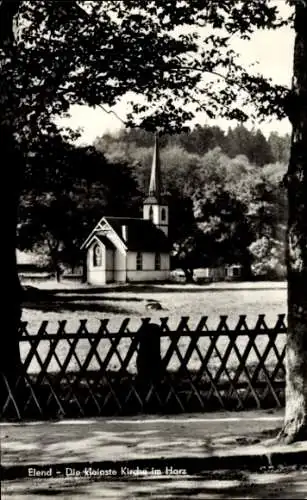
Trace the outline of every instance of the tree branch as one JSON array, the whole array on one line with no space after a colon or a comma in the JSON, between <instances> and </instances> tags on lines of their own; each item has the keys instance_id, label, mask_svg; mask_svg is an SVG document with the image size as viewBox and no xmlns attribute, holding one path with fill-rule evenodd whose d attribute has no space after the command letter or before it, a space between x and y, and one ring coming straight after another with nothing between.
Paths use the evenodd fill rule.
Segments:
<instances>
[{"instance_id":1,"label":"tree branch","mask_svg":"<svg viewBox=\"0 0 307 500\"><path fill-rule=\"evenodd\" d=\"M221 78L227 83L237 86L240 89L246 92L248 92L248 91L245 86L240 83L237 79L230 79L228 76L213 70L209 70L204 68L198 67L193 67L182 65L173 68L169 66L164 69L167 71L178 71L183 70L194 71L209 74L216 77ZM281 86L286 91L290 90L289 88Z\"/></svg>"},{"instance_id":2,"label":"tree branch","mask_svg":"<svg viewBox=\"0 0 307 500\"><path fill-rule=\"evenodd\" d=\"M108 114L112 114L120 121L126 126L127 125L127 121L126 123L114 110L107 110L103 105L99 104L98 106L105 112Z\"/></svg>"}]
</instances>

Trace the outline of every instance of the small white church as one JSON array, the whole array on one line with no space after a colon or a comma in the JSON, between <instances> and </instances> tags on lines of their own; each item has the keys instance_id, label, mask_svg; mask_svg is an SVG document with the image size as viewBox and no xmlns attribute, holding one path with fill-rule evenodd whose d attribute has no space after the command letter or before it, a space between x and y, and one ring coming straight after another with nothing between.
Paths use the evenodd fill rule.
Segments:
<instances>
[{"instance_id":1,"label":"small white church","mask_svg":"<svg viewBox=\"0 0 307 500\"><path fill-rule=\"evenodd\" d=\"M98 285L104 285L108 283L147 282L163 282L169 278L170 270L170 242L168 238L169 210L166 200L162 194L161 168L157 136L155 142L148 194L143 203L143 218L115 217L103 217L94 228L82 245L80 249L86 252L85 265L86 281L91 284Z\"/></svg>"}]
</instances>

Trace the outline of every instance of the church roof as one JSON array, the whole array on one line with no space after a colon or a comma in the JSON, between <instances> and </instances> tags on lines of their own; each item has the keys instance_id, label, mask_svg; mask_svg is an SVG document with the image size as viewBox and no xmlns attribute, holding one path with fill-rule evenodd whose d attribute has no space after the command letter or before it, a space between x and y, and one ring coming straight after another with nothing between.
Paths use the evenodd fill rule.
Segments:
<instances>
[{"instance_id":1,"label":"church roof","mask_svg":"<svg viewBox=\"0 0 307 500\"><path fill-rule=\"evenodd\" d=\"M102 244L106 246L106 248L113 249L115 248L115 246L111 240L107 238L104 234L100 234L99 231L96 234L95 232L95 237L98 238L98 239Z\"/></svg>"},{"instance_id":2,"label":"church roof","mask_svg":"<svg viewBox=\"0 0 307 500\"><path fill-rule=\"evenodd\" d=\"M122 227L126 226L127 241L124 241L129 251L158 252L169 252L170 248L170 243L168 239L161 229L157 228L152 222L152 221L139 218L111 217L106 217L104 218L122 240L123 238Z\"/></svg>"}]
</instances>

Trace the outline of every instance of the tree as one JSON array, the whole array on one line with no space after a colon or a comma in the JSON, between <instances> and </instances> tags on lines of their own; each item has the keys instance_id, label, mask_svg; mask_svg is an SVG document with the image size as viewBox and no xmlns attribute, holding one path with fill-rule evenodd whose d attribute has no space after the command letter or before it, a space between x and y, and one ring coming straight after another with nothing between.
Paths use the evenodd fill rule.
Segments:
<instances>
[{"instance_id":1,"label":"tree","mask_svg":"<svg viewBox=\"0 0 307 500\"><path fill-rule=\"evenodd\" d=\"M103 154L90 147L75 147L62 141L60 137L56 137L34 154L28 158L24 176L23 189L20 201L17 246L22 250L34 250L44 255L49 261L51 269L60 280L64 264L73 267L80 265L81 255L79 250L82 243L88 234L89 221L96 222L104 215L119 215L126 213L132 216L137 215L140 202L140 194L137 190L137 186L131 175L131 171L125 163L111 163L107 161Z\"/></svg>"},{"instance_id":2,"label":"tree","mask_svg":"<svg viewBox=\"0 0 307 500\"><path fill-rule=\"evenodd\" d=\"M186 282L190 283L194 281L194 269L203 264L202 247L202 236L201 232L197 227L193 212L193 202L190 196L183 196L182 192L173 188L169 193L169 211L170 215L169 224L169 238L172 243L171 260L172 267L181 268L185 274Z\"/></svg>"},{"instance_id":3,"label":"tree","mask_svg":"<svg viewBox=\"0 0 307 500\"><path fill-rule=\"evenodd\" d=\"M306 211L307 109L306 99L307 85L306 61L307 39L307 6L305 0L289 0L295 9L294 27L296 35L294 55L293 82L291 91L243 69L230 45L233 35L248 39L254 29L263 28L275 29L290 21L280 17L277 6L266 0L251 0L245 3L237 0L178 1L174 0L145 2L141 0L123 0L119 2L97 2L79 3L72 0L60 1L43 0L30 2L1 0L0 6L1 96L0 105L2 152L7 158L3 168L13 174L5 186L11 193L7 209L16 214L18 195L18 182L24 167L22 151L43 136L54 133L55 127L50 119L55 113L67 112L70 104L77 102L92 105L112 105L130 90L145 98L142 102L134 101L128 117L128 125L140 126L152 131L159 129L179 133L196 112L204 110L211 119L220 116L243 121L250 115L288 116L293 126L289 167L287 177L289 204L288 249L287 253L289 290L288 296L289 328L287 344L287 395L285 425L280 437L288 439L306 438L307 428L307 372L306 323L307 301ZM9 276L10 293L6 294L5 312L10 326L10 335L6 336L2 368L3 373L15 375L18 362L18 326L20 315L20 288L16 271L15 247L16 215L7 229L5 262ZM14 40L14 17L17 13L21 21L19 38ZM189 34L178 34L176 27L189 25ZM194 26L207 28L202 33ZM192 106L191 111L186 108L187 103ZM220 28L226 28L225 35Z\"/></svg>"},{"instance_id":4,"label":"tree","mask_svg":"<svg viewBox=\"0 0 307 500\"><path fill-rule=\"evenodd\" d=\"M189 153L180 146L172 145L174 146L168 146L161 150L161 161L163 165L164 175L165 179L164 184L165 190L170 192L175 191L183 198L188 197L199 187L201 181L200 176L200 159L198 155Z\"/></svg>"},{"instance_id":5,"label":"tree","mask_svg":"<svg viewBox=\"0 0 307 500\"><path fill-rule=\"evenodd\" d=\"M252 133L251 142L249 150L249 160L253 163L260 166L273 162L273 158L270 146L261 131L257 130Z\"/></svg>"},{"instance_id":6,"label":"tree","mask_svg":"<svg viewBox=\"0 0 307 500\"><path fill-rule=\"evenodd\" d=\"M3 112L7 105L6 101L10 101L13 90L1 74L0 87L0 136L3 159L3 168L6 173L6 188L9 194L7 201L6 208L9 217L6 218L3 229L7 239L7 243L4 248L3 256L7 273L7 289L3 301L4 320L9 326L8 335L2 341L0 364L2 373L4 373L9 381L16 379L22 370L20 359L18 340L18 332L21 315L20 305L22 298L22 293L17 272L15 248L16 248L16 231L19 189L21 184L22 168L22 159L14 141L14 129L9 118ZM1 56L0 63L1 72L4 64L3 57L14 60L14 46L13 19L19 8L19 3L1 1L0 6L0 52ZM3 386L1 386L1 396L3 393ZM10 168L14 164L14 169Z\"/></svg>"},{"instance_id":7,"label":"tree","mask_svg":"<svg viewBox=\"0 0 307 500\"><path fill-rule=\"evenodd\" d=\"M251 268L254 276L260 277L263 279L269 278L273 279L285 277L285 262L284 264L285 248L283 242L263 236L251 243L249 250L253 258Z\"/></svg>"},{"instance_id":8,"label":"tree","mask_svg":"<svg viewBox=\"0 0 307 500\"><path fill-rule=\"evenodd\" d=\"M218 147L224 150L226 146L226 140L225 133L219 127L215 126L201 126L197 125L191 132L187 133L183 133L179 135L179 142L188 152L196 154L202 155L206 153L210 150Z\"/></svg>"},{"instance_id":9,"label":"tree","mask_svg":"<svg viewBox=\"0 0 307 500\"><path fill-rule=\"evenodd\" d=\"M283 163L284 164L288 164L289 160L290 150L290 141L291 139L289 135L282 136L275 132L271 132L268 139L268 143L275 162Z\"/></svg>"},{"instance_id":10,"label":"tree","mask_svg":"<svg viewBox=\"0 0 307 500\"><path fill-rule=\"evenodd\" d=\"M95 146L98 151L102 151L110 162L126 160L134 174L141 191L144 193L148 187L149 179L151 168L153 147L154 139L153 134L148 134L148 146L144 146L145 141L141 135L141 140L132 141L130 135L135 138L136 134L132 134L133 129L130 133L121 134L113 137L105 136L96 141ZM164 147L160 143L160 154L164 172L164 184L163 188L167 191L175 191L180 192L183 197L193 192L199 186L200 180L199 174L201 165L201 157L196 154L190 153L180 145L180 142L174 142L169 139Z\"/></svg>"},{"instance_id":11,"label":"tree","mask_svg":"<svg viewBox=\"0 0 307 500\"><path fill-rule=\"evenodd\" d=\"M247 128L242 124L240 124L233 129L229 128L226 138L227 140L227 152L230 157L233 158L241 154L245 155L250 161L250 150L251 134Z\"/></svg>"},{"instance_id":12,"label":"tree","mask_svg":"<svg viewBox=\"0 0 307 500\"><path fill-rule=\"evenodd\" d=\"M196 230L194 233L180 239L175 242L172 249L171 255L174 267L176 268L180 268L184 271L186 283L194 283L194 269L198 267L202 261L199 240L200 232Z\"/></svg>"},{"instance_id":13,"label":"tree","mask_svg":"<svg viewBox=\"0 0 307 500\"><path fill-rule=\"evenodd\" d=\"M269 238L278 238L280 235L280 225L283 226L286 220L280 219L279 201L281 204L283 191L281 187L277 185L272 185L267 179L261 178L255 178L253 183L250 187L250 201L248 207L248 220L249 224L252 229L256 239L265 236ZM284 239L283 236L279 239Z\"/></svg>"},{"instance_id":14,"label":"tree","mask_svg":"<svg viewBox=\"0 0 307 500\"><path fill-rule=\"evenodd\" d=\"M227 167L230 163L230 159L222 152L220 148L214 148L213 150L209 151L201 158L200 165L199 174L200 180L199 187L200 189L212 186L224 186L227 173Z\"/></svg>"},{"instance_id":15,"label":"tree","mask_svg":"<svg viewBox=\"0 0 307 500\"><path fill-rule=\"evenodd\" d=\"M203 261L206 266L215 267L228 264L242 264L244 275L249 278L250 272L250 261L248 247L252 241L251 234L246 215L247 211L246 207L239 201L220 186L211 185L201 194L199 191L194 197L194 214L197 224L197 228L202 234L202 245Z\"/></svg>"},{"instance_id":16,"label":"tree","mask_svg":"<svg viewBox=\"0 0 307 500\"><path fill-rule=\"evenodd\" d=\"M233 129L229 129L226 138L226 145L225 150L230 157L235 157L241 154L246 156L252 164L262 166L273 161L273 157L270 145L260 130L254 130L250 131L242 124Z\"/></svg>"},{"instance_id":17,"label":"tree","mask_svg":"<svg viewBox=\"0 0 307 500\"><path fill-rule=\"evenodd\" d=\"M286 181L288 189L289 214L287 236L288 303L288 326L286 364L286 400L285 423L280 435L280 439L290 442L296 439L307 439L307 305L307 204L306 199L307 177L307 38L306 26L307 22L307 5L305 1L294 2L295 8L295 17L294 21L295 37L292 90L287 101L286 109L292 125L292 132L290 158Z\"/></svg>"}]
</instances>

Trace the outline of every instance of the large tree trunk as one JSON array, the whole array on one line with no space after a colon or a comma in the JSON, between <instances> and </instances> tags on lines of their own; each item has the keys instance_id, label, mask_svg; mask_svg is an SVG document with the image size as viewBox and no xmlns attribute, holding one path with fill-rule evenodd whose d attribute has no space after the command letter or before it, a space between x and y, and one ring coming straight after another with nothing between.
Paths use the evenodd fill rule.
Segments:
<instances>
[{"instance_id":1,"label":"large tree trunk","mask_svg":"<svg viewBox=\"0 0 307 500\"><path fill-rule=\"evenodd\" d=\"M10 105L14 91L11 80L7 81L1 74L0 118L1 165L5 188L3 199L5 203L2 220L3 242L2 246L3 254L2 264L3 268L2 278L2 295L1 300L3 309L1 318L2 330L0 351L1 389L1 406L7 395L7 382L13 389L15 383L22 371L19 348L19 328L21 313L22 292L17 272L16 259L16 234L17 216L22 165L22 160L15 143L13 122L14 116L14 110ZM6 56L14 62L15 53L14 46L14 35L13 20L21 4L21 0L0 0L0 49ZM22 383L18 388L22 390ZM2 68L0 63L0 73Z\"/></svg>"},{"instance_id":2,"label":"large tree trunk","mask_svg":"<svg viewBox=\"0 0 307 500\"><path fill-rule=\"evenodd\" d=\"M278 438L286 442L307 439L307 29L307 4L303 2L297 2L296 7L295 28L296 34L294 54L293 81L293 90L288 113L293 126L290 163L287 178L288 183L289 213L287 247L288 285L288 328L286 362L286 405L284 426Z\"/></svg>"},{"instance_id":3,"label":"large tree trunk","mask_svg":"<svg viewBox=\"0 0 307 500\"><path fill-rule=\"evenodd\" d=\"M194 273L193 269L189 268L184 268L183 270L185 274L186 283L189 284L195 283L194 282Z\"/></svg>"},{"instance_id":4,"label":"large tree trunk","mask_svg":"<svg viewBox=\"0 0 307 500\"><path fill-rule=\"evenodd\" d=\"M2 299L3 308L1 318L2 324L2 344L0 349L1 355L0 361L1 373L6 376L9 381L14 382L22 370L19 351L19 328L21 313L22 292L17 272L16 257L16 229L19 194L21 163L16 147L11 129L3 126L0 127L1 147L1 151L3 156L2 165L6 180L5 189L8 194L5 201L5 210L3 218L4 227L3 254L2 266L4 267L2 287L3 288Z\"/></svg>"}]
</instances>

